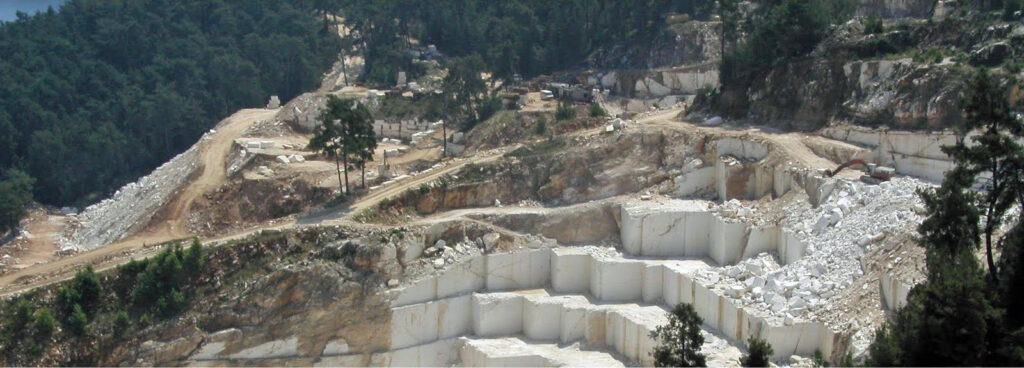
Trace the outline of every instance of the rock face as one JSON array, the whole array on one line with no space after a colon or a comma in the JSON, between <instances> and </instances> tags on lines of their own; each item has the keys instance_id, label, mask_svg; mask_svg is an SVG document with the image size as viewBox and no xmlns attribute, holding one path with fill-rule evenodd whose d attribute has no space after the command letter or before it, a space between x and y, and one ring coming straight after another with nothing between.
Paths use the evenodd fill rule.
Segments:
<instances>
[{"instance_id":1,"label":"rock face","mask_svg":"<svg viewBox=\"0 0 1024 368\"><path fill-rule=\"evenodd\" d=\"M997 42L992 44L984 46L972 52L970 56L970 61L972 65L992 67L1000 65L1006 59L1013 56L1013 50L1009 44L1005 42Z\"/></svg>"},{"instance_id":2,"label":"rock face","mask_svg":"<svg viewBox=\"0 0 1024 368\"><path fill-rule=\"evenodd\" d=\"M653 40L651 47L636 45L622 45L606 50L601 50L589 59L591 66L600 69L631 69L640 66L647 68L655 68L704 63L721 58L720 22L709 22L692 20L670 25Z\"/></svg>"},{"instance_id":3,"label":"rock face","mask_svg":"<svg viewBox=\"0 0 1024 368\"><path fill-rule=\"evenodd\" d=\"M936 4L936 0L859 0L856 15L861 16L867 16L875 14L888 18L929 18L932 14L934 5Z\"/></svg>"},{"instance_id":4,"label":"rock face","mask_svg":"<svg viewBox=\"0 0 1024 368\"><path fill-rule=\"evenodd\" d=\"M938 128L954 125L962 119L956 103L958 93L963 87L966 76L957 70L946 66L917 64L908 59L842 62L816 59L792 63L773 70L753 87L750 96L750 117L768 121L787 121L799 128L813 129L832 119L851 120L857 124L869 126L887 125L905 129Z\"/></svg>"}]
</instances>

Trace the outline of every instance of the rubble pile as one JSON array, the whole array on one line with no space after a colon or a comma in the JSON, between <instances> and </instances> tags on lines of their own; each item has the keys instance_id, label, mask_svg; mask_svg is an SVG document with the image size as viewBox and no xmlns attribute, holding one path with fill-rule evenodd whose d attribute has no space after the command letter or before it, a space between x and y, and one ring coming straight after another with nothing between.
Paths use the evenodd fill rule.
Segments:
<instances>
[{"instance_id":1,"label":"rubble pile","mask_svg":"<svg viewBox=\"0 0 1024 368\"><path fill-rule=\"evenodd\" d=\"M742 301L744 305L763 312L767 319L789 324L802 320L821 321L834 328L854 332L857 338L870 338L870 333L857 333L861 331L873 331L873 326L857 326L849 319L833 319L836 313L829 313L835 304L833 299L862 274L861 258L866 251L878 246L887 236L913 231L913 227L924 219L919 215L921 202L915 191L930 185L912 178L896 178L878 185L868 185L855 181L838 181L831 195L818 208L813 208L805 201L794 201L784 207L785 217L782 225L793 232L806 247L803 257L787 265L780 265L774 257L766 253L717 270L707 270L699 274L700 278ZM720 208L740 213L744 216L757 216L752 210L728 202Z\"/></svg>"},{"instance_id":2,"label":"rubble pile","mask_svg":"<svg viewBox=\"0 0 1024 368\"><path fill-rule=\"evenodd\" d=\"M215 130L207 133L194 145L184 152L176 156L136 182L126 184L110 197L88 207L78 214L70 216L69 226L70 230L57 241L60 251L93 249L118 240L147 224L156 211L186 183L189 177L199 166L199 147Z\"/></svg>"}]
</instances>

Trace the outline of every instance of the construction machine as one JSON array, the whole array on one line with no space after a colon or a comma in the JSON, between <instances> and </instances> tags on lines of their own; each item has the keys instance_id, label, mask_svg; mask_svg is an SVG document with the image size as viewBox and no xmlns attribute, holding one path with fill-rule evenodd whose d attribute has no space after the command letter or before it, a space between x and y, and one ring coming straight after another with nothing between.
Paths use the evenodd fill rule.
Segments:
<instances>
[{"instance_id":1,"label":"construction machine","mask_svg":"<svg viewBox=\"0 0 1024 368\"><path fill-rule=\"evenodd\" d=\"M840 165L834 170L826 170L826 174L830 177L833 177L844 169L854 165L859 165L864 167L868 175L863 175L860 179L865 182L871 184L878 184L884 181L890 180L895 174L895 169L891 167L882 166L872 163L867 163L860 159L853 159Z\"/></svg>"}]
</instances>

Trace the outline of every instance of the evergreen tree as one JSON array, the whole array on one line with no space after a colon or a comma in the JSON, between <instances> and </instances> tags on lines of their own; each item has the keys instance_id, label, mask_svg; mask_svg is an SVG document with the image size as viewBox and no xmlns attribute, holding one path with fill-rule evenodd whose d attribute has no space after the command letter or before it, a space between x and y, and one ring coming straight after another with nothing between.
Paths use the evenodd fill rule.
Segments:
<instances>
[{"instance_id":1,"label":"evergreen tree","mask_svg":"<svg viewBox=\"0 0 1024 368\"><path fill-rule=\"evenodd\" d=\"M750 336L747 342L749 354L742 358L740 364L744 367L768 367L769 365L771 355L774 353L770 344L765 340Z\"/></svg>"},{"instance_id":2,"label":"evergreen tree","mask_svg":"<svg viewBox=\"0 0 1024 368\"><path fill-rule=\"evenodd\" d=\"M55 326L55 320L53 316L47 308L43 308L36 312L35 317L35 326L36 330L44 336L49 336L52 332Z\"/></svg>"},{"instance_id":3,"label":"evergreen tree","mask_svg":"<svg viewBox=\"0 0 1024 368\"><path fill-rule=\"evenodd\" d=\"M653 353L655 360L655 365L659 367L701 367L706 365L705 356L699 352L704 341L700 327L703 321L691 304L678 303L668 315L669 322L665 325L659 326L651 333L651 337L657 339L658 343Z\"/></svg>"},{"instance_id":4,"label":"evergreen tree","mask_svg":"<svg viewBox=\"0 0 1024 368\"><path fill-rule=\"evenodd\" d=\"M319 124L314 130L314 134L309 143L309 147L335 160L339 179L339 190L344 194L349 194L348 165L350 159L357 162L361 162L371 158L376 145L370 112L365 106L351 99L342 99L329 94L326 106L318 118ZM341 176L344 166L344 178Z\"/></svg>"},{"instance_id":5,"label":"evergreen tree","mask_svg":"<svg viewBox=\"0 0 1024 368\"><path fill-rule=\"evenodd\" d=\"M32 188L34 180L22 171L17 169L12 169L4 170L2 177L0 177L0 234L16 229L21 219L27 215L26 206L32 201Z\"/></svg>"},{"instance_id":6,"label":"evergreen tree","mask_svg":"<svg viewBox=\"0 0 1024 368\"><path fill-rule=\"evenodd\" d=\"M470 56L455 59L449 64L448 73L443 80L443 109L444 117L442 127L444 139L443 156L447 156L447 144L448 140L447 129L447 124L455 118L460 118L466 121L472 121L477 119L475 106L480 101L482 96L486 91L486 84L480 75L484 70L484 64L482 59L479 55L475 54Z\"/></svg>"}]
</instances>

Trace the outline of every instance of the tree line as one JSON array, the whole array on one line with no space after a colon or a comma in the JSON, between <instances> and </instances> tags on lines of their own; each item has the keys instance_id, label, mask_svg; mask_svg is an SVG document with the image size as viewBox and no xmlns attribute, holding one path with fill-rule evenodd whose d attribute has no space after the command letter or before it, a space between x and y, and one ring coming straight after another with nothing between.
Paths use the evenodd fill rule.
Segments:
<instances>
[{"instance_id":1,"label":"tree line","mask_svg":"<svg viewBox=\"0 0 1024 368\"><path fill-rule=\"evenodd\" d=\"M670 12L696 14L707 0L653 0L631 1L621 0L511 1L463 0L434 2L403 0L388 1L326 0L319 5L339 11L361 39L353 44L362 48L366 62L364 82L393 86L398 69L414 74L421 71L412 62L412 57L404 52L410 44L408 37L418 39L421 44L432 44L448 55L459 57L479 55L495 78L508 79L517 73L526 78L582 65L591 54L599 49L625 45L647 45L664 27L664 17Z\"/></svg>"},{"instance_id":2,"label":"tree line","mask_svg":"<svg viewBox=\"0 0 1024 368\"><path fill-rule=\"evenodd\" d=\"M338 37L322 25L311 4L298 0L283 1L71 0L60 7L33 15L19 14L17 19L0 25L0 169L16 169L35 179L31 191L37 201L54 205L85 205L104 197L118 187L145 174L194 143L202 133L238 108L261 106L271 94L286 100L318 85L321 74L332 65L339 48Z\"/></svg>"}]
</instances>

